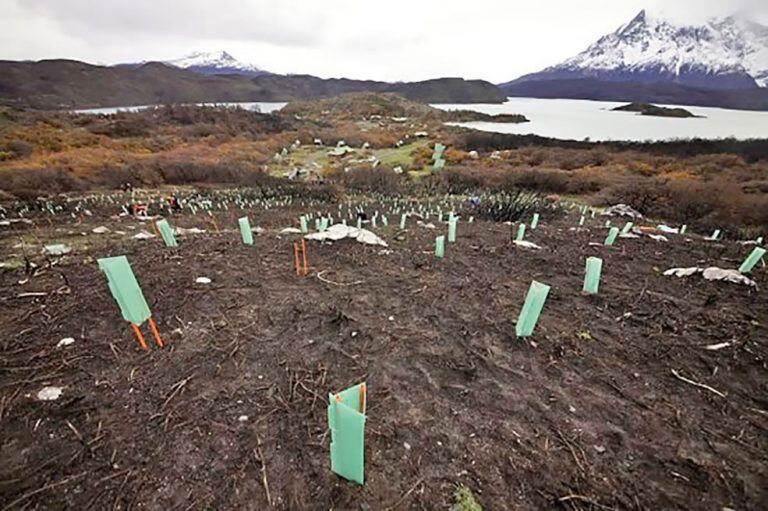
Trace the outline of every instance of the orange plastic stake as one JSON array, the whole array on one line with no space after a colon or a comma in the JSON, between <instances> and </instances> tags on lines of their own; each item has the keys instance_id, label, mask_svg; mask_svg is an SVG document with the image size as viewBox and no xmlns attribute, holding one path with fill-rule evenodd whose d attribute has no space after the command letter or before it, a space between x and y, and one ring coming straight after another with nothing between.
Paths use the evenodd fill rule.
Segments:
<instances>
[{"instance_id":1,"label":"orange plastic stake","mask_svg":"<svg viewBox=\"0 0 768 511\"><path fill-rule=\"evenodd\" d=\"M302 251L303 265L304 275L306 276L308 273L308 269L306 253L306 246L305 241L306 240L302 239Z\"/></svg>"},{"instance_id":2,"label":"orange plastic stake","mask_svg":"<svg viewBox=\"0 0 768 511\"><path fill-rule=\"evenodd\" d=\"M340 395L335 393L334 398L337 403L340 403L341 401Z\"/></svg>"},{"instance_id":3,"label":"orange plastic stake","mask_svg":"<svg viewBox=\"0 0 768 511\"><path fill-rule=\"evenodd\" d=\"M150 328L153 333L157 343L160 348L164 348L164 345L158 331L156 326L152 318L150 317L149 316L148 321Z\"/></svg>"},{"instance_id":4,"label":"orange plastic stake","mask_svg":"<svg viewBox=\"0 0 768 511\"><path fill-rule=\"evenodd\" d=\"M359 392L359 413L364 414L366 389L365 383L361 383L360 385Z\"/></svg>"},{"instance_id":5,"label":"orange plastic stake","mask_svg":"<svg viewBox=\"0 0 768 511\"><path fill-rule=\"evenodd\" d=\"M144 351L148 351L148 347L147 346L144 338L140 331L138 326L136 324L132 323L131 323L131 325L136 336L141 346L141 347Z\"/></svg>"},{"instance_id":6,"label":"orange plastic stake","mask_svg":"<svg viewBox=\"0 0 768 511\"><path fill-rule=\"evenodd\" d=\"M294 259L297 277L300 277L299 253L298 245L299 244L295 243L294 244Z\"/></svg>"}]
</instances>

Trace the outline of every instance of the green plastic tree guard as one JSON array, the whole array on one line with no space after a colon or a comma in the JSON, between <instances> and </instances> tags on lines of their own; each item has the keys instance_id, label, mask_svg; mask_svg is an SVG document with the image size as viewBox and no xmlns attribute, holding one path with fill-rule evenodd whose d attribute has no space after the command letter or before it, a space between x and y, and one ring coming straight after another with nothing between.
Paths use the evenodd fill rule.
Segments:
<instances>
[{"instance_id":1,"label":"green plastic tree guard","mask_svg":"<svg viewBox=\"0 0 768 511\"><path fill-rule=\"evenodd\" d=\"M388 225L388 219L386 215L382 215L382 225L385 227L389 226Z\"/></svg>"},{"instance_id":2,"label":"green plastic tree guard","mask_svg":"<svg viewBox=\"0 0 768 511\"><path fill-rule=\"evenodd\" d=\"M621 231L621 234L627 234L632 228L634 224L632 223L634 222L627 222L624 226Z\"/></svg>"},{"instance_id":3,"label":"green plastic tree guard","mask_svg":"<svg viewBox=\"0 0 768 511\"><path fill-rule=\"evenodd\" d=\"M604 242L605 247L606 246L612 246L614 243L619 233L619 229L616 227L611 227L607 236Z\"/></svg>"},{"instance_id":4,"label":"green plastic tree guard","mask_svg":"<svg viewBox=\"0 0 768 511\"><path fill-rule=\"evenodd\" d=\"M170 225L166 219L162 219L157 221L156 225L167 248L168 247L177 247L178 245Z\"/></svg>"},{"instance_id":5,"label":"green plastic tree guard","mask_svg":"<svg viewBox=\"0 0 768 511\"><path fill-rule=\"evenodd\" d=\"M687 224L686 226L685 224L680 227L679 232L681 234L685 234L687 229Z\"/></svg>"},{"instance_id":6,"label":"green plastic tree guard","mask_svg":"<svg viewBox=\"0 0 768 511\"><path fill-rule=\"evenodd\" d=\"M601 273L602 263L603 263L602 259L595 257L589 257L586 261L586 267L584 284L583 288L583 292L590 294L597 294L599 286Z\"/></svg>"},{"instance_id":7,"label":"green plastic tree guard","mask_svg":"<svg viewBox=\"0 0 768 511\"><path fill-rule=\"evenodd\" d=\"M720 229L716 229L712 234L709 239L714 241L718 239L720 235L721 231Z\"/></svg>"},{"instance_id":8,"label":"green plastic tree guard","mask_svg":"<svg viewBox=\"0 0 768 511\"><path fill-rule=\"evenodd\" d=\"M448 242L453 244L456 240L457 220L454 216L449 220L448 229Z\"/></svg>"},{"instance_id":9,"label":"green plastic tree guard","mask_svg":"<svg viewBox=\"0 0 768 511\"><path fill-rule=\"evenodd\" d=\"M435 241L435 257L439 259L444 258L445 246L445 236L438 236Z\"/></svg>"},{"instance_id":10,"label":"green plastic tree guard","mask_svg":"<svg viewBox=\"0 0 768 511\"><path fill-rule=\"evenodd\" d=\"M433 165L433 171L442 171L445 165L445 160L441 157L436 159Z\"/></svg>"},{"instance_id":11,"label":"green plastic tree guard","mask_svg":"<svg viewBox=\"0 0 768 511\"><path fill-rule=\"evenodd\" d=\"M253 245L253 238L251 229L248 217L243 217L238 219L239 226L243 242L246 245Z\"/></svg>"},{"instance_id":12,"label":"green plastic tree guard","mask_svg":"<svg viewBox=\"0 0 768 511\"><path fill-rule=\"evenodd\" d=\"M405 215L407 214L401 214L400 223L400 229L403 230L405 229L407 216Z\"/></svg>"},{"instance_id":13,"label":"green plastic tree guard","mask_svg":"<svg viewBox=\"0 0 768 511\"><path fill-rule=\"evenodd\" d=\"M331 432L330 454L332 471L344 478L362 485L364 484L364 439L366 400L366 391L365 382L356 386L351 387L337 394L329 394L328 419L329 428Z\"/></svg>"},{"instance_id":14,"label":"green plastic tree guard","mask_svg":"<svg viewBox=\"0 0 768 511\"><path fill-rule=\"evenodd\" d=\"M749 256L745 260L740 267L739 272L743 274L751 272L754 267L766 253L766 249L759 247L755 247Z\"/></svg>"},{"instance_id":15,"label":"green plastic tree guard","mask_svg":"<svg viewBox=\"0 0 768 511\"><path fill-rule=\"evenodd\" d=\"M525 233L526 225L523 223L521 223L518 228L517 234L515 240L516 241L523 241Z\"/></svg>"},{"instance_id":16,"label":"green plastic tree guard","mask_svg":"<svg viewBox=\"0 0 768 511\"><path fill-rule=\"evenodd\" d=\"M440 143L436 143L434 147L433 158L435 160L440 159L446 147L442 144Z\"/></svg>"},{"instance_id":17,"label":"green plastic tree guard","mask_svg":"<svg viewBox=\"0 0 768 511\"><path fill-rule=\"evenodd\" d=\"M534 329L536 325L551 286L549 286L533 280L527 294L524 304L517 321L516 328L516 333L517 337L526 337L532 335Z\"/></svg>"},{"instance_id":18,"label":"green plastic tree guard","mask_svg":"<svg viewBox=\"0 0 768 511\"><path fill-rule=\"evenodd\" d=\"M530 224L531 229L535 230L538 224L539 218L539 213L534 213Z\"/></svg>"},{"instance_id":19,"label":"green plastic tree guard","mask_svg":"<svg viewBox=\"0 0 768 511\"><path fill-rule=\"evenodd\" d=\"M129 263L125 255L116 257L104 258L98 260L99 267L106 275L110 292L117 303L125 320L136 325L141 325L152 315Z\"/></svg>"},{"instance_id":20,"label":"green plastic tree guard","mask_svg":"<svg viewBox=\"0 0 768 511\"><path fill-rule=\"evenodd\" d=\"M579 221L579 226L583 226L585 220L585 216L583 215L581 215Z\"/></svg>"},{"instance_id":21,"label":"green plastic tree guard","mask_svg":"<svg viewBox=\"0 0 768 511\"><path fill-rule=\"evenodd\" d=\"M763 236L760 236L755 240L757 245L762 245L763 243Z\"/></svg>"}]
</instances>

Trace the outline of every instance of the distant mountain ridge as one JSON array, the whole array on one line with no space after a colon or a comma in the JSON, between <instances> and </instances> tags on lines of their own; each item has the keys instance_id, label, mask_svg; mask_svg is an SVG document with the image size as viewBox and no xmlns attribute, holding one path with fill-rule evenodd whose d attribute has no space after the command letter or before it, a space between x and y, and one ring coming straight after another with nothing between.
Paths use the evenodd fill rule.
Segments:
<instances>
[{"instance_id":1,"label":"distant mountain ridge","mask_svg":"<svg viewBox=\"0 0 768 511\"><path fill-rule=\"evenodd\" d=\"M241 62L230 54L225 51L218 51L214 52L196 52L181 58L163 61L161 63L174 67L187 70L206 75L233 74L238 74L252 77L273 74L252 64ZM148 63L148 61L143 61L139 63L134 63L118 64L117 67L130 67L135 68Z\"/></svg>"},{"instance_id":2,"label":"distant mountain ridge","mask_svg":"<svg viewBox=\"0 0 768 511\"><path fill-rule=\"evenodd\" d=\"M0 104L4 105L48 109L65 109L189 102L229 102L284 101L330 97L346 92L395 92L411 100L433 103L501 103L507 98L498 87L486 81L455 78L442 78L417 82L394 83L344 79L324 79L307 75L273 75L247 76L239 74L203 74L157 62L109 67L93 65L73 60L44 60L37 62L0 61Z\"/></svg>"},{"instance_id":3,"label":"distant mountain ridge","mask_svg":"<svg viewBox=\"0 0 768 511\"><path fill-rule=\"evenodd\" d=\"M547 79L593 78L610 81L647 82L670 82L685 86L716 89L737 89L768 85L768 27L732 16L721 20L713 20L701 25L680 25L664 19L650 16L643 10L630 21L611 34L603 36L581 53L559 64L519 78L514 82Z\"/></svg>"},{"instance_id":4,"label":"distant mountain ridge","mask_svg":"<svg viewBox=\"0 0 768 511\"><path fill-rule=\"evenodd\" d=\"M698 104L736 108L765 109L763 98L768 98L768 27L734 16L695 25L681 24L650 15L643 9L631 21L599 39L585 50L559 64L499 85L508 95L521 96L535 92L536 97L579 97L590 96L587 86L591 84L595 92L587 99L613 99L623 101L661 101L663 97L673 102L683 104ZM758 92L744 93L747 98L739 101L731 91L746 91L763 88ZM577 90L569 93L562 81L578 85ZM620 95L629 91L645 93L645 97ZM690 93L695 97L695 103L690 103ZM643 85L647 85L648 90L643 92Z\"/></svg>"}]
</instances>

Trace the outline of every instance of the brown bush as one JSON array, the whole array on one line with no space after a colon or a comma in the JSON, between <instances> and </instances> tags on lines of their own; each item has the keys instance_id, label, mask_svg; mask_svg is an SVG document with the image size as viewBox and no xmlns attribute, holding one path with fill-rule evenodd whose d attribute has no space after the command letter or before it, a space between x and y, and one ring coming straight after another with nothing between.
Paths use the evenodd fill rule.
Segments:
<instances>
[{"instance_id":1,"label":"brown bush","mask_svg":"<svg viewBox=\"0 0 768 511\"><path fill-rule=\"evenodd\" d=\"M386 194L399 194L402 190L402 181L399 175L389 168L379 167L372 169L368 167L361 168L353 168L346 172L338 171L331 175L330 179L341 184L348 189L357 191L368 192L374 192Z\"/></svg>"},{"instance_id":2,"label":"brown bush","mask_svg":"<svg viewBox=\"0 0 768 511\"><path fill-rule=\"evenodd\" d=\"M25 169L17 170L4 170L0 176L0 189L15 196L20 199L28 199L65 192L79 191L87 189L87 183L76 177L70 172L60 169L29 170Z\"/></svg>"},{"instance_id":3,"label":"brown bush","mask_svg":"<svg viewBox=\"0 0 768 511\"><path fill-rule=\"evenodd\" d=\"M658 218L705 229L718 228L734 232L745 226L756 232L765 234L768 229L768 196L745 194L738 184L722 180L716 181L676 181L640 180L635 182L616 186L607 191L600 201L604 204L626 203L651 218Z\"/></svg>"}]
</instances>

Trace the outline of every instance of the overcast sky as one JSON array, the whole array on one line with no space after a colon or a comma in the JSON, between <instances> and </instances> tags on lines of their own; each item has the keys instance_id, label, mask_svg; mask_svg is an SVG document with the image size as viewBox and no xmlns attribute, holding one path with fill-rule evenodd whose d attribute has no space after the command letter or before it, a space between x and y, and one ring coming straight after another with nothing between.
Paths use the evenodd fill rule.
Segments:
<instances>
[{"instance_id":1,"label":"overcast sky","mask_svg":"<svg viewBox=\"0 0 768 511\"><path fill-rule=\"evenodd\" d=\"M237 58L276 73L307 73L325 77L342 77L390 80L415 80L445 76L486 79L495 82L506 81L556 63L583 50L600 36L615 30L644 8L655 14L693 22L746 10L752 19L768 25L768 0L432 0L293 0L0 0L0 59L19 60L53 58L67 58L105 64L178 58L195 51L226 50Z\"/></svg>"}]
</instances>

